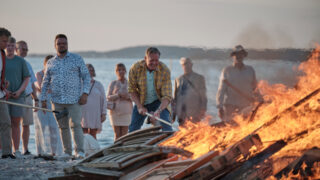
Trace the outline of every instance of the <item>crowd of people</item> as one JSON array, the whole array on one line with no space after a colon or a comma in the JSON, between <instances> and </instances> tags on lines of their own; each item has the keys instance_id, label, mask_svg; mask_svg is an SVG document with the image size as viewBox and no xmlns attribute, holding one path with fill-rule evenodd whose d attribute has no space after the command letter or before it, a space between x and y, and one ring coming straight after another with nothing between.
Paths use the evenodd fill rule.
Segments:
<instances>
[{"instance_id":1,"label":"crowd of people","mask_svg":"<svg viewBox=\"0 0 320 180\"><path fill-rule=\"evenodd\" d=\"M89 134L96 139L97 135L102 129L102 123L106 120L107 108L110 123L114 131L114 140L141 128L147 117L151 123L161 125L163 131L172 131L172 124L176 119L182 127L186 121L198 122L202 120L207 110L206 84L204 76L193 71L193 62L190 58L184 57L179 60L184 73L175 80L172 94L171 71L160 59L161 52L156 47L150 47L146 50L144 58L134 63L131 67L126 78L127 70L123 63L118 63L115 68L117 79L109 83L108 89L106 94L102 83L94 79L96 76L95 69L92 64L86 64L81 56L68 51L68 40L65 34L57 34L54 40L56 55L49 55L45 57L42 70L34 74L31 66L26 59L28 48L26 41L16 41L8 30L0 27L0 43L1 53L0 68L1 72L0 107L0 130L2 154L2 158L14 158L18 156L31 154L28 148L30 130L29 125L35 124L36 151L38 155L47 153L68 157L72 156L72 140L76 158L85 158L84 134ZM238 44L232 52L233 65L224 68L221 74L219 87L216 100L220 118L225 123L231 122L235 114L243 113L246 108L256 101L262 101L256 90L256 80L254 68L244 64L243 60L248 54L242 46ZM22 137L23 153L19 152L20 137ZM38 120L33 120L33 111L37 111ZM19 132L22 122L22 133ZM45 138L48 133L49 137Z\"/></svg>"}]
</instances>

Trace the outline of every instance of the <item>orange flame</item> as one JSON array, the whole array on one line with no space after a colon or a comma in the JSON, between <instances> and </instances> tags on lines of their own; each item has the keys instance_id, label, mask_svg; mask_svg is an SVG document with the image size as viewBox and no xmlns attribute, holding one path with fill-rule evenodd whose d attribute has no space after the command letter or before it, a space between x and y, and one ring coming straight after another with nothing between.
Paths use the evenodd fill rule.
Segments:
<instances>
[{"instance_id":1,"label":"orange flame","mask_svg":"<svg viewBox=\"0 0 320 180\"><path fill-rule=\"evenodd\" d=\"M159 145L170 146L175 146L190 151L194 153L193 159L207 153L212 150L221 151L227 147L240 140L256 129L260 127L271 119L276 115L292 105L316 89L320 88L320 45L316 46L308 60L300 64L298 70L302 72L298 78L298 82L294 88L289 88L282 84L269 85L266 81L260 81L258 87L266 103L261 106L255 117L254 121L249 123L247 119L241 116L235 117L235 121L240 125L238 126L227 125L223 126L211 126L206 123L202 122L195 124L189 121L174 134L174 136L163 142ZM320 138L316 136L320 133L320 121L317 120L320 118L320 96L319 94L298 107L287 113L282 114L273 124L258 131L260 137L265 146L272 142L282 139L291 142L273 157L278 158L289 152L298 156L306 149L316 146L320 147ZM296 136L305 131L302 139Z\"/></svg>"},{"instance_id":2,"label":"orange flame","mask_svg":"<svg viewBox=\"0 0 320 180\"><path fill-rule=\"evenodd\" d=\"M320 179L320 162L315 162L312 167L310 171L311 171L311 176L307 177L309 176L304 175L302 175L306 173L299 173L295 174L291 171L287 176L284 176L280 179L283 180L288 180L297 179L309 180ZM304 162L301 167L303 171L305 171L307 166ZM275 180L278 179L273 176L270 176L272 177L266 179L271 180Z\"/></svg>"}]
</instances>

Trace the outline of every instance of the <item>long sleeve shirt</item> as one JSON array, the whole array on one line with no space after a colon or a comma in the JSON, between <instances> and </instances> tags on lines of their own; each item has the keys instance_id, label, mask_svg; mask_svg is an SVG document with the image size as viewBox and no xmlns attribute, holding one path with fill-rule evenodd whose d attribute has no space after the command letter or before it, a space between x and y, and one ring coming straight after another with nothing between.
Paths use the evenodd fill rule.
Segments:
<instances>
[{"instance_id":1,"label":"long sleeve shirt","mask_svg":"<svg viewBox=\"0 0 320 180\"><path fill-rule=\"evenodd\" d=\"M206 111L207 109L207 102L206 89L205 78L201 75L197 73L193 72L186 75L183 75L175 79L174 94L174 100L173 98L174 106L174 115L177 115L179 119L184 119L187 117L199 118L200 115L202 111Z\"/></svg>"},{"instance_id":2,"label":"long sleeve shirt","mask_svg":"<svg viewBox=\"0 0 320 180\"><path fill-rule=\"evenodd\" d=\"M61 60L57 55L48 61L43 81L41 86L42 88L41 95L41 99L47 99L47 95L49 87L51 88L52 102L60 104L73 104L77 103L83 93L89 93L90 87L90 82L91 78L87 68L81 56L68 52Z\"/></svg>"},{"instance_id":3,"label":"long sleeve shirt","mask_svg":"<svg viewBox=\"0 0 320 180\"><path fill-rule=\"evenodd\" d=\"M134 64L131 68L129 72L128 88L128 92L131 93L136 93L139 95L141 104L144 104L147 94L147 67L144 59ZM160 62L157 68L154 73L154 84L159 101L160 100L164 99L168 99L170 102L172 98L172 91L171 76L170 71L164 63Z\"/></svg>"},{"instance_id":4,"label":"long sleeve shirt","mask_svg":"<svg viewBox=\"0 0 320 180\"><path fill-rule=\"evenodd\" d=\"M233 66L229 66L223 69L220 78L220 82L216 98L217 107L222 109L223 105L234 105L240 108L246 107L246 106L250 105L251 102L243 96L241 95L236 91L227 85L224 81L225 80L226 80L235 87L243 93L252 98L255 96L254 91L256 88L257 83L254 69L250 66L245 65L243 68L239 69Z\"/></svg>"}]
</instances>

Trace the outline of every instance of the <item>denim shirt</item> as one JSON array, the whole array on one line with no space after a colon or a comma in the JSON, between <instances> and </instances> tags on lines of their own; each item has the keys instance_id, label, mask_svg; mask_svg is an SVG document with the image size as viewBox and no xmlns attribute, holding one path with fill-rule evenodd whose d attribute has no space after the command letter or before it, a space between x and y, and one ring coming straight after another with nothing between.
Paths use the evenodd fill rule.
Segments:
<instances>
[{"instance_id":1,"label":"denim shirt","mask_svg":"<svg viewBox=\"0 0 320 180\"><path fill-rule=\"evenodd\" d=\"M87 68L81 56L68 52L64 58L60 59L57 55L48 61L45 73L43 83L42 81L41 99L47 99L47 93L50 86L52 92L51 94L52 98L52 102L60 104L73 104L77 103L83 93L89 93L90 86L90 82L91 78Z\"/></svg>"}]
</instances>

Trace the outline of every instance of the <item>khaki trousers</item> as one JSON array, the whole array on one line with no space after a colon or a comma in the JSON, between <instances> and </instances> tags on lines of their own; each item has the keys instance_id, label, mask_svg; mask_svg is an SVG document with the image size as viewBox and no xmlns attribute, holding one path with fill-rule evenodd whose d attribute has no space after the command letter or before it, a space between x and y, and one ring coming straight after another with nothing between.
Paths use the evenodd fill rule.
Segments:
<instances>
[{"instance_id":1,"label":"khaki trousers","mask_svg":"<svg viewBox=\"0 0 320 180\"><path fill-rule=\"evenodd\" d=\"M69 126L71 127L72 137L72 138L74 142L75 151L76 153L81 152L85 153L84 152L83 141L84 138L82 129L81 124L81 115L82 117L81 107L78 103L74 104L59 104L53 103L52 108L57 111L62 112L65 108L68 112L68 116L57 119L57 117L55 117L58 123L58 125L60 129L60 134L62 138L64 153L66 153L70 155L72 155L72 148L70 131Z\"/></svg>"},{"instance_id":2,"label":"khaki trousers","mask_svg":"<svg viewBox=\"0 0 320 180\"><path fill-rule=\"evenodd\" d=\"M12 153L12 145L11 136L12 138L11 129L11 120L7 104L3 103L0 102L0 134L2 150L2 155L7 155ZM6 100L3 98L1 98L1 100Z\"/></svg>"}]
</instances>

